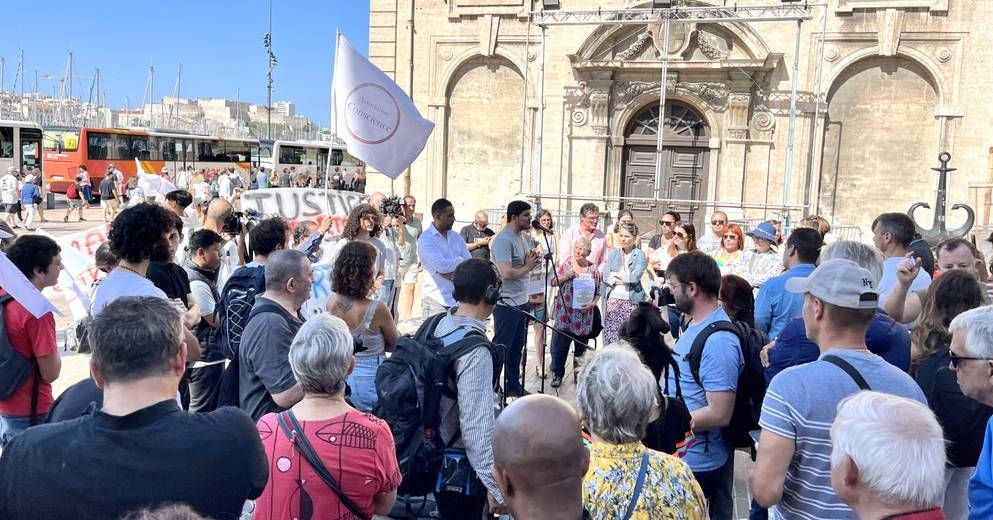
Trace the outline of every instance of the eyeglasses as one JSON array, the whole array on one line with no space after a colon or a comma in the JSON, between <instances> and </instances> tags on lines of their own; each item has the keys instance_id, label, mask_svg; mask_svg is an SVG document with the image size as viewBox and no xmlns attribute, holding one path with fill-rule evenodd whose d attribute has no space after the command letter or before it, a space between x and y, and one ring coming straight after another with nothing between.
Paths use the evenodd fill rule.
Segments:
<instances>
[{"instance_id":1,"label":"eyeglasses","mask_svg":"<svg viewBox=\"0 0 993 520\"><path fill-rule=\"evenodd\" d=\"M737 240L738 238L738 236L733 234L729 234L727 235L723 235L723 239L727 240L728 239L732 239Z\"/></svg>"},{"instance_id":2,"label":"eyeglasses","mask_svg":"<svg viewBox=\"0 0 993 520\"><path fill-rule=\"evenodd\" d=\"M717 226L726 224L726 221L722 220L712 220L711 223L711 225Z\"/></svg>"},{"instance_id":3,"label":"eyeglasses","mask_svg":"<svg viewBox=\"0 0 993 520\"><path fill-rule=\"evenodd\" d=\"M671 226L675 224L675 221L673 221L659 220L659 224L663 226Z\"/></svg>"},{"instance_id":4,"label":"eyeglasses","mask_svg":"<svg viewBox=\"0 0 993 520\"><path fill-rule=\"evenodd\" d=\"M677 238L685 239L687 238L687 234L685 233L675 232L674 235Z\"/></svg>"},{"instance_id":5,"label":"eyeglasses","mask_svg":"<svg viewBox=\"0 0 993 520\"><path fill-rule=\"evenodd\" d=\"M949 350L950 364L952 368L957 369L963 361L974 360L993 361L993 359L989 358L979 357L974 357L958 356Z\"/></svg>"}]
</instances>

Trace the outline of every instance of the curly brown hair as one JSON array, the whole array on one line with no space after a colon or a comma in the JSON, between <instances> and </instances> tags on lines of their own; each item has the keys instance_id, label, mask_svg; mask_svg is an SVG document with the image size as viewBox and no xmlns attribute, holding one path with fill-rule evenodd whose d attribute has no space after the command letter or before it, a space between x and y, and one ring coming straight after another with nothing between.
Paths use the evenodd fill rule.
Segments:
<instances>
[{"instance_id":1,"label":"curly brown hair","mask_svg":"<svg viewBox=\"0 0 993 520\"><path fill-rule=\"evenodd\" d=\"M361 229L361 220L367 216L375 216L376 223L370 235L373 237L378 237L383 233L382 216L371 204L360 204L354 208L350 213L346 224L342 232L342 238L349 240L353 240Z\"/></svg>"},{"instance_id":2,"label":"curly brown hair","mask_svg":"<svg viewBox=\"0 0 993 520\"><path fill-rule=\"evenodd\" d=\"M368 242L352 240L343 246L334 263L332 270L332 288L336 293L346 297L359 299L368 297L374 284L376 272L377 249Z\"/></svg>"}]
</instances>

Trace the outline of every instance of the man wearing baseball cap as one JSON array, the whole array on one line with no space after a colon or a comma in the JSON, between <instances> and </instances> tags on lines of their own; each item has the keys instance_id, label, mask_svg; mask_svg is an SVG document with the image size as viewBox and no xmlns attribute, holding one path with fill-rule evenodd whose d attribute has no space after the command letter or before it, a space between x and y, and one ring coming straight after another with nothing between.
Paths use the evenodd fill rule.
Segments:
<instances>
[{"instance_id":1,"label":"man wearing baseball cap","mask_svg":"<svg viewBox=\"0 0 993 520\"><path fill-rule=\"evenodd\" d=\"M856 517L853 511L833 494L830 478L830 428L836 414L838 405L844 398L863 390L871 390L913 399L926 404L922 391L908 375L867 349L865 341L866 332L875 314L879 299L877 284L871 273L850 260L832 259L824 262L807 277L789 279L785 284L787 291L803 295L802 313L807 336L819 346L821 355L816 361L786 369L772 379L764 400L760 420L762 430L757 449L756 465L751 480L753 496L760 505L770 508L774 519L802 517L843 519Z\"/></svg>"}]
</instances>

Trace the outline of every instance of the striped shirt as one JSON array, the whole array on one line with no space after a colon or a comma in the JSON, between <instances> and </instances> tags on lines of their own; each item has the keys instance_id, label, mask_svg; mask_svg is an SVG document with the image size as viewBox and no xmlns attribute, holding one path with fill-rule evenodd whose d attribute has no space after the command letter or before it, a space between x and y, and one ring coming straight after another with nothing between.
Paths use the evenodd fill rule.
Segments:
<instances>
[{"instance_id":1,"label":"striped shirt","mask_svg":"<svg viewBox=\"0 0 993 520\"><path fill-rule=\"evenodd\" d=\"M478 348L455 361L457 400L443 395L440 404L441 423L439 429L443 440L448 443L457 430L461 432L460 438L453 443L452 447L465 449L467 457L480 480L497 501L503 504L503 495L492 475L493 456L492 449L492 434L495 426L493 376L493 364L489 348ZM452 309L437 325L434 334L447 347L462 339L471 331L486 332L486 323L469 317L455 315Z\"/></svg>"},{"instance_id":2,"label":"striped shirt","mask_svg":"<svg viewBox=\"0 0 993 520\"><path fill-rule=\"evenodd\" d=\"M786 369L772 379L763 403L760 422L763 433L770 432L795 442L795 451L787 472L781 502L771 510L775 519L856 519L855 513L837 497L832 488L830 463L831 445L829 434L840 400L859 391L858 385L839 367L820 360ZM875 354L845 349L832 349L827 353L847 360L862 376L872 390L913 399L926 404L926 400L919 386L905 373Z\"/></svg>"}]
</instances>

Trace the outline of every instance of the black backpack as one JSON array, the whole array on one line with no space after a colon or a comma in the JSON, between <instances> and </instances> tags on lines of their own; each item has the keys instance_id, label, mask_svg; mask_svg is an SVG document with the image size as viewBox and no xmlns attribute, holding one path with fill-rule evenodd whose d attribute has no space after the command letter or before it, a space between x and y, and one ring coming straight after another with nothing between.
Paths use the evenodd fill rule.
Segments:
<instances>
[{"instance_id":1,"label":"black backpack","mask_svg":"<svg viewBox=\"0 0 993 520\"><path fill-rule=\"evenodd\" d=\"M242 334L254 305L256 296L265 291L265 273L264 266L243 266L234 271L225 284L219 300L216 306L216 312L219 322L213 338L217 349L228 359L234 359L238 351Z\"/></svg>"},{"instance_id":2,"label":"black backpack","mask_svg":"<svg viewBox=\"0 0 993 520\"><path fill-rule=\"evenodd\" d=\"M421 496L432 492L435 488L445 449L460 436L458 432L453 439L443 440L439 431L440 419L440 404L443 394L454 397L448 384L454 376L452 369L454 361L478 348L487 348L492 356L492 345L484 335L473 330L462 339L447 348L432 333L445 314L438 314L425 321L414 336L401 337L392 355L379 367L375 379L378 401L373 413L389 425L394 438L399 466L403 479L398 491L399 495Z\"/></svg>"},{"instance_id":3,"label":"black backpack","mask_svg":"<svg viewBox=\"0 0 993 520\"><path fill-rule=\"evenodd\" d=\"M228 406L240 407L240 358L239 351L236 351L222 373L218 391L218 402L217 407ZM280 313L281 309L278 304L266 302L255 308L251 309L243 324L247 325L248 321L254 316L268 312Z\"/></svg>"},{"instance_id":4,"label":"black backpack","mask_svg":"<svg viewBox=\"0 0 993 520\"><path fill-rule=\"evenodd\" d=\"M5 319L2 311L6 304L14 299L10 294L5 294L0 297L0 400L9 399L31 374L34 363L14 350L10 342L5 323Z\"/></svg>"},{"instance_id":5,"label":"black backpack","mask_svg":"<svg viewBox=\"0 0 993 520\"><path fill-rule=\"evenodd\" d=\"M766 388L763 368L760 357L761 350L769 342L766 334L742 322L717 321L707 325L695 338L687 357L693 380L702 387L699 372L703 351L707 341L712 334L723 331L733 333L738 337L744 362L738 381L733 412L729 425L722 430L723 439L731 449L749 449L754 446L754 442L749 435L750 431L759 429L759 420Z\"/></svg>"}]
</instances>

